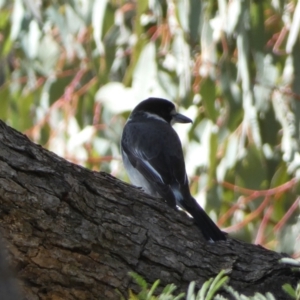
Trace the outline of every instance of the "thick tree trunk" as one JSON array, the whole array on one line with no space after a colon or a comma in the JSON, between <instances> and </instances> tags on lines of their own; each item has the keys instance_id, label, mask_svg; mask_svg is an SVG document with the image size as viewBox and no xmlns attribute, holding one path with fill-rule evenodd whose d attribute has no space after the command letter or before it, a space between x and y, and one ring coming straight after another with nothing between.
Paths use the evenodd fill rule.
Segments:
<instances>
[{"instance_id":1,"label":"thick tree trunk","mask_svg":"<svg viewBox=\"0 0 300 300\"><path fill-rule=\"evenodd\" d=\"M125 296L129 289L134 287L128 272L133 271L138 273L150 282L160 278L163 284L175 283L181 291L185 291L190 281L196 281L198 287L210 277L214 276L222 269L226 269L230 277L230 285L240 292L251 295L255 292L272 292L280 299L288 299L281 287L285 282L295 286L300 277L299 273L292 272L290 267L279 262L284 255L269 251L260 247L229 239L225 242L209 243L205 242L193 221L182 212L173 211L160 199L151 198L137 189L114 178L107 174L94 172L68 162L32 142L0 121L0 229L9 251L11 264L15 271L23 293L27 299L118 299L117 290Z\"/></svg>"}]
</instances>

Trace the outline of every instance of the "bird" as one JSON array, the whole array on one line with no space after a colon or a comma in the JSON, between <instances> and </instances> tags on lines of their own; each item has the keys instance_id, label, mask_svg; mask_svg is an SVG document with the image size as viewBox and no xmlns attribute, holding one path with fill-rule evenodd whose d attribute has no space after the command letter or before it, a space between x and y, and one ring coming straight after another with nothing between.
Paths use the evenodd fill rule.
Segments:
<instances>
[{"instance_id":1,"label":"bird","mask_svg":"<svg viewBox=\"0 0 300 300\"><path fill-rule=\"evenodd\" d=\"M121 139L121 151L123 163L132 184L141 188L149 195L163 198L169 206L175 209L178 207L189 213L207 241L214 242L226 239L225 233L221 231L192 196L190 192L188 178L186 173L184 157L181 142L178 135L172 126L174 123L192 123L191 119L183 115L176 112L175 106L171 101L164 99L151 97L140 102L132 111L124 127Z\"/></svg>"}]
</instances>

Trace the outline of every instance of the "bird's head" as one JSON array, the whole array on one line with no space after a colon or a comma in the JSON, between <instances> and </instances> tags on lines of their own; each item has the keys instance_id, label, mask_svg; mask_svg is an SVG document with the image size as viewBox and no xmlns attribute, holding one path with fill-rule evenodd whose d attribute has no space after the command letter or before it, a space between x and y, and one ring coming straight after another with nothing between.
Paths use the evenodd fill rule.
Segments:
<instances>
[{"instance_id":1,"label":"bird's head","mask_svg":"<svg viewBox=\"0 0 300 300\"><path fill-rule=\"evenodd\" d=\"M165 99L151 97L139 103L134 109L131 114L131 117L142 115L150 118L159 120L164 121L172 125L176 123L192 123L192 120L185 116L176 112L175 105L171 102Z\"/></svg>"}]
</instances>

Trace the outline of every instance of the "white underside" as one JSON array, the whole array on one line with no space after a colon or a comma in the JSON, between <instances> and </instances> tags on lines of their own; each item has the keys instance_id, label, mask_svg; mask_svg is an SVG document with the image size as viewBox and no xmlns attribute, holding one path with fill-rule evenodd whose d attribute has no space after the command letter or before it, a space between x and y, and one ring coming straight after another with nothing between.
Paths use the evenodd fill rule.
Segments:
<instances>
[{"instance_id":1,"label":"white underside","mask_svg":"<svg viewBox=\"0 0 300 300\"><path fill-rule=\"evenodd\" d=\"M138 187L142 187L145 192L153 196L157 196L157 193L151 189L151 187L148 182L140 172L132 166L128 158L128 157L124 151L122 151L122 157L124 165L125 168L128 174L130 180L132 184Z\"/></svg>"},{"instance_id":2,"label":"white underside","mask_svg":"<svg viewBox=\"0 0 300 300\"><path fill-rule=\"evenodd\" d=\"M128 157L124 151L122 151L122 155L124 166L128 174L130 180L132 184L138 187L141 187L146 193L155 197L160 195L152 188L151 187L149 183L139 171L133 167L128 158ZM181 206L180 204L183 199L182 200L182 195L180 191L175 187L173 187L172 190L173 194L174 194L177 205ZM157 173L162 182L163 184L163 182L160 175L151 166L151 169L153 169L155 174Z\"/></svg>"}]
</instances>

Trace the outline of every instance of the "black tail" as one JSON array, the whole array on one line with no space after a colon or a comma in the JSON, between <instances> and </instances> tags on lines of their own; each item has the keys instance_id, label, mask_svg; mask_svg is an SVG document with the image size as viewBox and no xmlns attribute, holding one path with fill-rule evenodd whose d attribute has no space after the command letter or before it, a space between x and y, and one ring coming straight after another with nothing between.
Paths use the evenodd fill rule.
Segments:
<instances>
[{"instance_id":1,"label":"black tail","mask_svg":"<svg viewBox=\"0 0 300 300\"><path fill-rule=\"evenodd\" d=\"M225 233L220 230L217 226L210 218L197 202L193 197L190 197L189 200L184 199L184 203L181 203L184 209L194 218L195 222L205 238L209 241L211 240L214 241L222 240L226 240L226 238Z\"/></svg>"}]
</instances>

